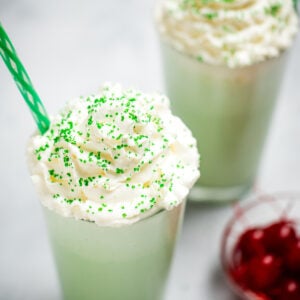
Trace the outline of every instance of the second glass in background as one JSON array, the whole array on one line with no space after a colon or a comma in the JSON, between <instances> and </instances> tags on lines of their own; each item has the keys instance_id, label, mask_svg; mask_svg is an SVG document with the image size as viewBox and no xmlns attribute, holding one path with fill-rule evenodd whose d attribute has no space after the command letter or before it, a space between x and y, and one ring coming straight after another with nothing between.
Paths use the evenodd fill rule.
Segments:
<instances>
[{"instance_id":1,"label":"second glass in background","mask_svg":"<svg viewBox=\"0 0 300 300\"><path fill-rule=\"evenodd\" d=\"M205 64L195 58L179 52L166 42L162 41L162 54L166 85L168 95L171 99L174 113L181 117L191 129L198 142L198 146L201 157L201 178L195 186L190 196L191 200L210 201L228 201L238 199L251 189L255 179L274 108L277 100L286 62L287 52L279 57L245 67L232 68Z\"/></svg>"}]
</instances>

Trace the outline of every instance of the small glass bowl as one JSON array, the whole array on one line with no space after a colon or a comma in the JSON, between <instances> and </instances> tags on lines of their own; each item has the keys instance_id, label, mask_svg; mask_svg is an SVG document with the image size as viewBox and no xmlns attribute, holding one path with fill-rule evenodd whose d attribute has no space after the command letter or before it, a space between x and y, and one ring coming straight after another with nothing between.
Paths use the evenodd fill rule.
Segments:
<instances>
[{"instance_id":1,"label":"small glass bowl","mask_svg":"<svg viewBox=\"0 0 300 300\"><path fill-rule=\"evenodd\" d=\"M268 299L254 293L249 290L247 291L243 289L238 284L232 277L229 271L233 265L233 251L240 236L248 229L255 227L261 227L266 226L284 219L294 221L296 226L296 231L299 235L300 229L300 193L292 193L282 192L270 195L261 195L257 196L246 204L238 204L235 208L234 214L227 224L223 233L221 245L221 259L222 267L229 285L237 296L244 300L261 300Z\"/></svg>"}]
</instances>

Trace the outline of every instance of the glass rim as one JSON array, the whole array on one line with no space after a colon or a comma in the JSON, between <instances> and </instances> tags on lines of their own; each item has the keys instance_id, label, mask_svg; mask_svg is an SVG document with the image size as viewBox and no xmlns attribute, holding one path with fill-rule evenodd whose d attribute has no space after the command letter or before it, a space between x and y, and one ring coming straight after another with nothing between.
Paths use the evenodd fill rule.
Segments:
<instances>
[{"instance_id":1,"label":"glass rim","mask_svg":"<svg viewBox=\"0 0 300 300\"><path fill-rule=\"evenodd\" d=\"M101 228L107 228L116 229L134 225L145 221L149 219L165 212L171 212L173 209L180 208L180 206L185 205L186 199L183 200L183 201L178 204L178 205L173 207L170 211L165 208L161 208L154 213L148 215L143 218L132 223L126 223L110 225L104 225L98 224L94 221L92 221L84 219L76 219L73 215L69 216L65 216L46 206L41 202L42 203L40 203L43 209L60 217L66 219L71 219L75 221L78 221L89 224L93 224Z\"/></svg>"},{"instance_id":2,"label":"glass rim","mask_svg":"<svg viewBox=\"0 0 300 300\"><path fill-rule=\"evenodd\" d=\"M225 228L224 233L226 230L226 228L232 228L235 222L238 220L249 211L254 208L259 206L263 203L269 203L279 201L284 201L299 200L300 202L300 191L280 191L282 192L268 193L262 193L248 197L247 203L239 203L235 206L233 214L231 216L227 222Z\"/></svg>"}]
</instances>

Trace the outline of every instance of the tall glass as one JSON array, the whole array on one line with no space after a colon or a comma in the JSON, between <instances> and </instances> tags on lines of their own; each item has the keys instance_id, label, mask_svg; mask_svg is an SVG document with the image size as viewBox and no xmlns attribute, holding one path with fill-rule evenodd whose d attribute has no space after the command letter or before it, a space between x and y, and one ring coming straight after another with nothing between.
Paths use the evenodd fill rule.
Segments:
<instances>
[{"instance_id":1,"label":"tall glass","mask_svg":"<svg viewBox=\"0 0 300 300\"><path fill-rule=\"evenodd\" d=\"M45 208L44 210L52 244L62 288L64 300L71 300L159 300L163 299L164 291L175 244L183 215L185 203L170 211L162 210L154 215L133 224L120 227L100 227L94 223L61 216Z\"/></svg>"},{"instance_id":2,"label":"tall glass","mask_svg":"<svg viewBox=\"0 0 300 300\"><path fill-rule=\"evenodd\" d=\"M209 65L198 61L194 58L179 52L162 39L162 54L167 92L172 104L174 113L181 117L193 133L198 142L198 146L201 157L201 177L190 195L191 199L198 200L229 201L237 199L247 192L253 184L260 160L264 144L280 87L286 60L286 52L276 59L272 59L246 67L233 68Z\"/></svg>"}]
</instances>

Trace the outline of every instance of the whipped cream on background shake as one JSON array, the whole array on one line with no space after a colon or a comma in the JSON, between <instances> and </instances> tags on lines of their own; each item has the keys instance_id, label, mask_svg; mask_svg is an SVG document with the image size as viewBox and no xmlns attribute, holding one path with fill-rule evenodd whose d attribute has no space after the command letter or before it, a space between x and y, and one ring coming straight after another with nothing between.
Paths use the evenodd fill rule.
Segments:
<instances>
[{"instance_id":1,"label":"whipped cream on background shake","mask_svg":"<svg viewBox=\"0 0 300 300\"><path fill-rule=\"evenodd\" d=\"M190 131L179 118L172 115L167 97L158 94L148 95L132 89L124 89L118 85L105 84L97 94L79 98L69 102L61 113L52 119L50 129L42 136L38 134L31 138L28 148L29 166L33 182L40 196L44 209L56 259L65 299L161 299L164 289L178 230L183 214L186 195L199 176L198 166L199 160L196 143Z\"/></svg>"},{"instance_id":2,"label":"whipped cream on background shake","mask_svg":"<svg viewBox=\"0 0 300 300\"><path fill-rule=\"evenodd\" d=\"M167 92L174 110L191 129L197 140L201 141L198 146L201 154L201 177L191 195L194 200L234 200L245 194L251 187L254 182L272 114L279 91L288 50L291 46L297 32L299 23L293 0L233 0L229 1L215 0L165 0L158 3L156 13L156 22L160 37Z\"/></svg>"},{"instance_id":3,"label":"whipped cream on background shake","mask_svg":"<svg viewBox=\"0 0 300 300\"><path fill-rule=\"evenodd\" d=\"M233 0L229 1L221 0L206 1L202 0L166 0L161 2L161 7L158 8L157 13L158 27L161 33L174 48L208 64L217 65L224 65L232 68L246 66L272 58L279 56L282 51L290 47L293 41L298 28L298 18L292 0Z\"/></svg>"}]
</instances>

